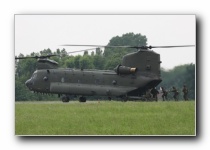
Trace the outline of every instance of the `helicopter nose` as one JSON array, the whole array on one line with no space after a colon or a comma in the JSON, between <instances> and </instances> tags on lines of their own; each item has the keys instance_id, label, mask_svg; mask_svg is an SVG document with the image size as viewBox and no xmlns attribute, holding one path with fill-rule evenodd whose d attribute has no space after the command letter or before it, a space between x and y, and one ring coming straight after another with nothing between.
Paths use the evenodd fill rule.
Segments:
<instances>
[{"instance_id":1,"label":"helicopter nose","mask_svg":"<svg viewBox=\"0 0 210 150\"><path fill-rule=\"evenodd\" d=\"M31 79L28 79L25 83L26 86L30 89L31 89L32 83Z\"/></svg>"}]
</instances>

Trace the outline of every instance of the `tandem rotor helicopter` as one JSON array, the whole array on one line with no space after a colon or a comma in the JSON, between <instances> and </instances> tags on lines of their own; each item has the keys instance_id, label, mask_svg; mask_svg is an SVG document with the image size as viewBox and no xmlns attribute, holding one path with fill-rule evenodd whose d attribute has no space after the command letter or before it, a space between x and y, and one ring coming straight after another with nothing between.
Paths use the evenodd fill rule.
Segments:
<instances>
[{"instance_id":1,"label":"tandem rotor helicopter","mask_svg":"<svg viewBox=\"0 0 210 150\"><path fill-rule=\"evenodd\" d=\"M106 96L110 100L114 97L120 98L125 101L132 99L141 99L143 94L149 89L155 87L162 81L161 76L160 66L161 62L159 54L150 49L157 48L163 48L186 47L193 47L194 45L167 46L113 46L91 45L61 45L64 46L87 46L99 48L132 48L137 49L137 51L126 55L122 58L122 62L118 65L112 70L98 70L63 68L58 68L58 63L55 61L48 58L59 55L36 56L32 57L19 57L14 59L22 59L33 58L37 59L37 69L30 78L25 83L29 90L34 92L41 93L57 94L61 98L63 102L70 102L70 96L79 96L79 102L86 102L86 96ZM81 51L87 51L86 49Z\"/></svg>"}]
</instances>

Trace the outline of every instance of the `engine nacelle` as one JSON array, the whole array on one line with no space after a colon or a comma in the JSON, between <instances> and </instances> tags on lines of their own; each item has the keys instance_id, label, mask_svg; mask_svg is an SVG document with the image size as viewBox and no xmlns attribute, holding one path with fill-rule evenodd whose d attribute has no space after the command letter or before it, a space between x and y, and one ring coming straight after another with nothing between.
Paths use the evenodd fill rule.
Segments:
<instances>
[{"instance_id":1,"label":"engine nacelle","mask_svg":"<svg viewBox=\"0 0 210 150\"><path fill-rule=\"evenodd\" d=\"M119 75L120 74L134 74L137 70L137 68L133 68L120 65L118 65L115 69L114 67L114 71Z\"/></svg>"}]
</instances>

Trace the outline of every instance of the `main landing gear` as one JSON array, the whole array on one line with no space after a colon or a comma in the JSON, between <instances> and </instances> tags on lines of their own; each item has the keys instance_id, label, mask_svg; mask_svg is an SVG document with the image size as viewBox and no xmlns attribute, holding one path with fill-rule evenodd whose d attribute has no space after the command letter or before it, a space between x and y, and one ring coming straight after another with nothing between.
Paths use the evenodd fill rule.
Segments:
<instances>
[{"instance_id":1,"label":"main landing gear","mask_svg":"<svg viewBox=\"0 0 210 150\"><path fill-rule=\"evenodd\" d=\"M79 98L79 102L86 102L86 98L82 96L82 97Z\"/></svg>"},{"instance_id":2,"label":"main landing gear","mask_svg":"<svg viewBox=\"0 0 210 150\"><path fill-rule=\"evenodd\" d=\"M65 95L64 94L61 98L62 102L69 102L70 100L69 96Z\"/></svg>"}]
</instances>

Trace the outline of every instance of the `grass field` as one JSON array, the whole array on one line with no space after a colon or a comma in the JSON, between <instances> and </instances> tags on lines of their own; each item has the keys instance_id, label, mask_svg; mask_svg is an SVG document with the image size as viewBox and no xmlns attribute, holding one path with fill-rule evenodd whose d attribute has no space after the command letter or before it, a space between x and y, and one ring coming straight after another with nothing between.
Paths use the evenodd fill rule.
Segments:
<instances>
[{"instance_id":1,"label":"grass field","mask_svg":"<svg viewBox=\"0 0 210 150\"><path fill-rule=\"evenodd\" d=\"M95 101L96 102L89 102L85 103L73 102L66 103L58 102L15 102L15 134L18 135L141 135L185 135L196 136L195 101L165 102L131 102L101 101L100 103Z\"/></svg>"}]
</instances>

